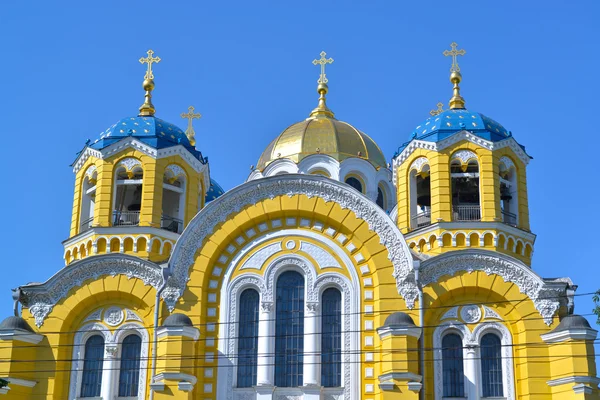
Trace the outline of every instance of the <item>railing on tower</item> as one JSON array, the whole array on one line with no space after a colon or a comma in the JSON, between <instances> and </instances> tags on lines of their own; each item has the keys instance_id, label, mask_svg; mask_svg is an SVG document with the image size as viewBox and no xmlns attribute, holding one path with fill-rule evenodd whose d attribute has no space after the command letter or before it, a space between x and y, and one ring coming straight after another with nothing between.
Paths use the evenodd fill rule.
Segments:
<instances>
[{"instance_id":1,"label":"railing on tower","mask_svg":"<svg viewBox=\"0 0 600 400\"><path fill-rule=\"evenodd\" d=\"M163 214L161 218L161 229L163 229L176 233L181 233L183 229L183 220L179 219L166 215Z\"/></svg>"},{"instance_id":2,"label":"railing on tower","mask_svg":"<svg viewBox=\"0 0 600 400\"><path fill-rule=\"evenodd\" d=\"M140 213L139 211L119 211L115 210L113 213L113 226L135 226L139 225Z\"/></svg>"},{"instance_id":3,"label":"railing on tower","mask_svg":"<svg viewBox=\"0 0 600 400\"><path fill-rule=\"evenodd\" d=\"M509 225L516 226L517 226L517 215L513 213L512 213L502 210L503 222Z\"/></svg>"},{"instance_id":4,"label":"railing on tower","mask_svg":"<svg viewBox=\"0 0 600 400\"><path fill-rule=\"evenodd\" d=\"M428 211L424 212L422 212L412 216L412 225L411 223L412 229L417 229L426 226L431 225L431 213Z\"/></svg>"},{"instance_id":5,"label":"railing on tower","mask_svg":"<svg viewBox=\"0 0 600 400\"><path fill-rule=\"evenodd\" d=\"M84 232L92 228L93 219L95 218L91 217L81 222L80 227L80 232Z\"/></svg>"},{"instance_id":6,"label":"railing on tower","mask_svg":"<svg viewBox=\"0 0 600 400\"><path fill-rule=\"evenodd\" d=\"M453 221L477 221L481 220L481 211L479 205L453 205Z\"/></svg>"}]
</instances>

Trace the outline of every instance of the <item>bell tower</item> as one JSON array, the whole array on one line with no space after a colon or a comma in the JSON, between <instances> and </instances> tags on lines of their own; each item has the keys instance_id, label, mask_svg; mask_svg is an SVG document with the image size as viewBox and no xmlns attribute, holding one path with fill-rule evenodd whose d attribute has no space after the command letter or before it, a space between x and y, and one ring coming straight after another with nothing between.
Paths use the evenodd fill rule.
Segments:
<instances>
[{"instance_id":1,"label":"bell tower","mask_svg":"<svg viewBox=\"0 0 600 400\"><path fill-rule=\"evenodd\" d=\"M208 162L194 146L195 141L192 120L200 117L191 106L181 117L188 119L187 133L175 125L155 117L155 108L152 102L152 92L155 86L152 66L162 60L149 50L146 57L139 58L140 63L148 65L143 83L145 98L138 115L122 119L101 133L100 137L94 141L88 141L72 166L76 177L70 235L64 243L66 265L95 254L124 253L157 262L167 260L174 245L185 226L204 205L206 195L211 185Z\"/></svg>"},{"instance_id":2,"label":"bell tower","mask_svg":"<svg viewBox=\"0 0 600 400\"><path fill-rule=\"evenodd\" d=\"M452 43L451 50L444 51L444 55L452 57L450 80L453 85L453 95L446 110L440 102L437 109L430 112L430 117L416 127L411 139L400 147L393 160L394 181L398 190L397 223L411 248L420 253L431 255L467 248L483 248L508 254L530 265L536 236L530 231L527 193L526 168L531 158L525 150L501 124L482 114L465 109L465 101L460 92L461 75L457 57L465 54L465 50L457 50L457 43Z\"/></svg>"}]
</instances>

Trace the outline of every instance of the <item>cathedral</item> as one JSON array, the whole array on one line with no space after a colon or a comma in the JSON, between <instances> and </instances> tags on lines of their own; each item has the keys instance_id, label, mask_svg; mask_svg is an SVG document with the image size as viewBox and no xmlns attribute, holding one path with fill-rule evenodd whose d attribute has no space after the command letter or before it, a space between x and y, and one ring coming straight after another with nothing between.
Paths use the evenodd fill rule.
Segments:
<instances>
[{"instance_id":1,"label":"cathedral","mask_svg":"<svg viewBox=\"0 0 600 400\"><path fill-rule=\"evenodd\" d=\"M466 53L454 43L443 54L449 57L452 95L448 104L441 104L410 133L389 160L370 136L336 116L327 104L328 86L326 67L334 61L324 52L312 64L321 70L317 83L316 108L285 129L266 146L245 182L227 192L212 178L208 160L196 146L193 120L201 117L192 106L181 116L188 120L186 129L158 118L152 102L155 69L161 60L151 50L139 60L146 69L143 84L145 99L137 114L119 120L83 146L72 164L75 180L70 232L64 244L64 262L47 281L24 284L13 290L14 312L0 323L0 399L204 400L353 400L600 399L594 349L597 333L582 316L573 314L576 286L568 277L544 278L530 268L536 238L529 223L527 167L532 158L513 133L486 115L468 109L460 91L461 75L458 58Z\"/></svg>"}]
</instances>

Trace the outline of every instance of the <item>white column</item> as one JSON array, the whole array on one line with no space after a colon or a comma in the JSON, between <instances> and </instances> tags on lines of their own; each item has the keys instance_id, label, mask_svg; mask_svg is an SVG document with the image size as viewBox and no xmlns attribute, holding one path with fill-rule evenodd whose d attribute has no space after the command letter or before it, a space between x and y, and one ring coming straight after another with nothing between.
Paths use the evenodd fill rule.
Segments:
<instances>
[{"instance_id":1,"label":"white column","mask_svg":"<svg viewBox=\"0 0 600 400\"><path fill-rule=\"evenodd\" d=\"M320 338L318 326L319 320L318 303L307 303L304 319L304 346L303 369L303 383L305 395L303 398L307 400L312 399L318 400L320 397L320 377L321 373L320 366Z\"/></svg>"},{"instance_id":2,"label":"white column","mask_svg":"<svg viewBox=\"0 0 600 400\"><path fill-rule=\"evenodd\" d=\"M257 366L257 386L273 386L274 370L273 366L274 360L275 326L273 304L272 302L261 302L260 309L258 333Z\"/></svg>"},{"instance_id":3,"label":"white column","mask_svg":"<svg viewBox=\"0 0 600 400\"><path fill-rule=\"evenodd\" d=\"M465 378L465 393L469 400L478 400L479 398L477 387L477 361L478 363L477 354L477 350L476 346L470 345L465 345L465 356L464 360Z\"/></svg>"},{"instance_id":4,"label":"white column","mask_svg":"<svg viewBox=\"0 0 600 400\"><path fill-rule=\"evenodd\" d=\"M103 364L102 382L101 391L101 396L103 400L112 400L116 394L115 391L115 377L117 372L116 369L117 365L116 358L118 354L118 347L114 344L105 344L105 352Z\"/></svg>"}]
</instances>

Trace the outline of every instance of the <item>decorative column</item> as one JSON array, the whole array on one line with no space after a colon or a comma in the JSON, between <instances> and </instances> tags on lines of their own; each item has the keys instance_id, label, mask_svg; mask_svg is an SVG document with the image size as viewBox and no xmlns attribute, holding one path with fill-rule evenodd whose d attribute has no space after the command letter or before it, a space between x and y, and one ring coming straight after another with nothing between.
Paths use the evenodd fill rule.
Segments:
<instances>
[{"instance_id":1,"label":"decorative column","mask_svg":"<svg viewBox=\"0 0 600 400\"><path fill-rule=\"evenodd\" d=\"M116 359L118 353L118 349L117 344L113 343L106 343L105 348L105 352L104 356L102 376L101 397L104 399L113 399L115 395L115 391L114 390L116 385L114 384L115 380L114 378L117 364Z\"/></svg>"},{"instance_id":2,"label":"decorative column","mask_svg":"<svg viewBox=\"0 0 600 400\"><path fill-rule=\"evenodd\" d=\"M274 362L275 324L273 308L273 302L260 302L260 310L258 332L257 367L257 384L256 388L257 394L257 400L268 400L272 398L274 387Z\"/></svg>"},{"instance_id":3,"label":"decorative column","mask_svg":"<svg viewBox=\"0 0 600 400\"><path fill-rule=\"evenodd\" d=\"M321 373L320 366L320 338L318 326L319 324L319 304L315 302L306 303L306 308L304 318L304 345L303 368L303 387L305 400L320 400L320 377Z\"/></svg>"},{"instance_id":4,"label":"decorative column","mask_svg":"<svg viewBox=\"0 0 600 400\"><path fill-rule=\"evenodd\" d=\"M477 346L470 344L465 344L464 354L465 374L465 393L469 400L477 400L479 397L477 387L477 375L478 355L477 357L478 350Z\"/></svg>"}]
</instances>

